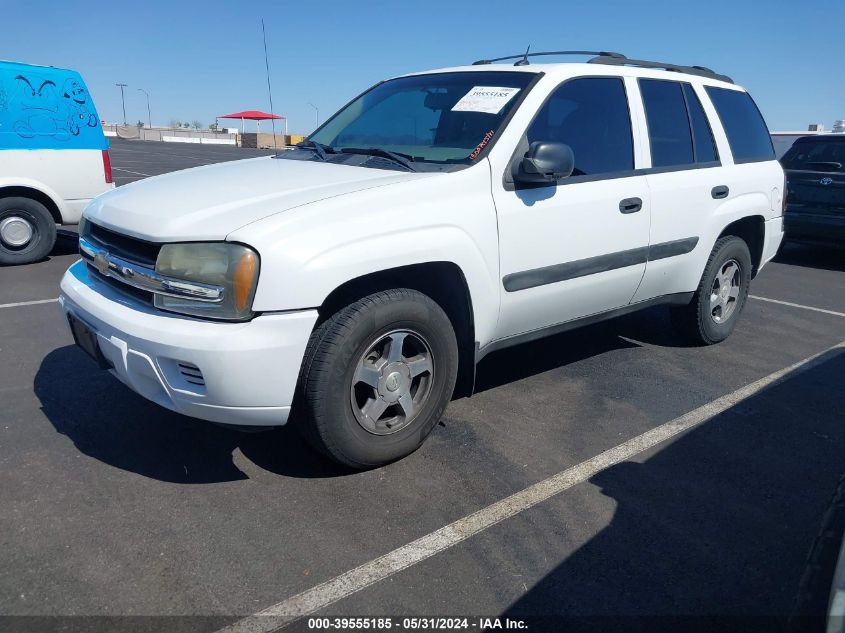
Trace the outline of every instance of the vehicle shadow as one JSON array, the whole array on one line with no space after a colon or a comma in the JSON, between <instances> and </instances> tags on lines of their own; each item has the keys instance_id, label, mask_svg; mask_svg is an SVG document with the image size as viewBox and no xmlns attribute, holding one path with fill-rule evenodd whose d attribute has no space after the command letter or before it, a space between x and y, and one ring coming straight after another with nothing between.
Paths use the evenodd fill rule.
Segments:
<instances>
[{"instance_id":1,"label":"vehicle shadow","mask_svg":"<svg viewBox=\"0 0 845 633\"><path fill-rule=\"evenodd\" d=\"M531 631L720 631L824 631L821 614L804 613L790 621L810 550L844 466L845 431L837 395L845 386L845 353L840 349L828 353L810 368L797 372L661 447L601 472L588 481L616 504L608 524L508 607L501 616L526 620ZM581 487L566 493L574 498L565 505L553 501L534 509L512 550L531 560L542 560L584 531L582 524L606 513L608 505Z\"/></svg>"},{"instance_id":2,"label":"vehicle shadow","mask_svg":"<svg viewBox=\"0 0 845 633\"><path fill-rule=\"evenodd\" d=\"M588 326L494 352L485 357L477 366L475 392L478 393L615 350L638 347L643 343L665 347L684 347L688 345L674 333L670 322L668 307L656 306L642 311L614 318Z\"/></svg>"},{"instance_id":3,"label":"vehicle shadow","mask_svg":"<svg viewBox=\"0 0 845 633\"><path fill-rule=\"evenodd\" d=\"M832 246L814 245L792 242L784 243L774 260L776 263L841 272L845 272L845 248L837 248Z\"/></svg>"},{"instance_id":4,"label":"vehicle shadow","mask_svg":"<svg viewBox=\"0 0 845 633\"><path fill-rule=\"evenodd\" d=\"M56 431L68 437L81 452L109 465L165 482L194 484L233 481L248 478L233 461L233 451L238 449L251 461L265 470L285 476L300 478L320 478L341 476L352 472L314 453L291 426L257 433L247 433L214 425L171 412L148 401L131 391L110 374L97 368L79 349L72 345L53 350L43 361L34 379L34 392L40 401L42 410Z\"/></svg>"},{"instance_id":5,"label":"vehicle shadow","mask_svg":"<svg viewBox=\"0 0 845 633\"><path fill-rule=\"evenodd\" d=\"M335 464L309 447L290 424L277 429L252 433L221 427L174 413L146 400L123 385L110 374L97 368L79 349L72 345L53 350L42 362L34 380L34 391L45 415L58 432L70 438L81 452L115 467L158 480L175 483L217 483L247 478L234 462L233 453L236 449L258 466L272 473L294 478L324 478L350 475L355 472ZM660 308L642 315L630 315L492 354L479 364L475 392L481 392L617 349L635 347L639 344L622 338L623 333L652 344L678 345Z\"/></svg>"},{"instance_id":6,"label":"vehicle shadow","mask_svg":"<svg viewBox=\"0 0 845 633\"><path fill-rule=\"evenodd\" d=\"M57 256L70 255L78 253L78 235L75 231L64 229L60 229L57 233L56 241L53 248L49 254L48 258Z\"/></svg>"}]
</instances>

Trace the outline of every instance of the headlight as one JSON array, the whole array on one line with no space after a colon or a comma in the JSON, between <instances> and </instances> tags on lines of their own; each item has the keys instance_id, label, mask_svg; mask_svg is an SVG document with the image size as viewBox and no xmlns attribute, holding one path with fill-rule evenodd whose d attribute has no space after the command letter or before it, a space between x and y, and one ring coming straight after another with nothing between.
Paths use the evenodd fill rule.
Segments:
<instances>
[{"instance_id":1,"label":"headlight","mask_svg":"<svg viewBox=\"0 0 845 633\"><path fill-rule=\"evenodd\" d=\"M195 289L204 290L189 283L180 288L179 281L192 282L208 287L216 287L223 291L206 294L198 292L195 297L172 296L156 293L154 303L157 308L190 315L229 320L242 320L250 316L259 273L259 258L256 252L243 245L231 243L183 243L163 245L158 255L155 269L158 274L167 278L180 295Z\"/></svg>"}]
</instances>

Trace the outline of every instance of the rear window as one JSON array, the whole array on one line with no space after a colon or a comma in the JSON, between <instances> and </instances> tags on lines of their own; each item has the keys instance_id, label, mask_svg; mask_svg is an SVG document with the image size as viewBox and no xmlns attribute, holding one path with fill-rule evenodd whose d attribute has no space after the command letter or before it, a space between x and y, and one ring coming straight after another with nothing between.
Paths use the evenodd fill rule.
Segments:
<instances>
[{"instance_id":1,"label":"rear window","mask_svg":"<svg viewBox=\"0 0 845 633\"><path fill-rule=\"evenodd\" d=\"M845 142L839 141L832 141L814 140L806 142L796 142L781 159L782 166L786 169L812 171L836 172L845 173Z\"/></svg>"},{"instance_id":2,"label":"rear window","mask_svg":"<svg viewBox=\"0 0 845 633\"><path fill-rule=\"evenodd\" d=\"M755 103L746 92L707 86L706 90L718 114L726 133L735 163L739 163L772 160L775 155L769 131Z\"/></svg>"}]
</instances>

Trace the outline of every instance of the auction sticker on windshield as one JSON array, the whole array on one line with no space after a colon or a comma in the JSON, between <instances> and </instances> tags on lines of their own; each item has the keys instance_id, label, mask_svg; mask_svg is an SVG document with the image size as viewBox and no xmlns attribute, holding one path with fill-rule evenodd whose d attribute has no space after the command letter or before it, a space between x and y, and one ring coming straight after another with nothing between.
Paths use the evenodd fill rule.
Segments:
<instances>
[{"instance_id":1,"label":"auction sticker on windshield","mask_svg":"<svg viewBox=\"0 0 845 633\"><path fill-rule=\"evenodd\" d=\"M505 105L519 92L520 88L504 87L475 86L450 109L456 112L478 112L494 114L498 114Z\"/></svg>"}]
</instances>

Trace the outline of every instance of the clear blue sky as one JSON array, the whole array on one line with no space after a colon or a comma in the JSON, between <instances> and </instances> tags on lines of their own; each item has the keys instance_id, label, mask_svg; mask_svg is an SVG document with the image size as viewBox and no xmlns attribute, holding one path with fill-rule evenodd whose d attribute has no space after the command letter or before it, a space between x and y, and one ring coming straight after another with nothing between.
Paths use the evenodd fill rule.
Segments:
<instances>
[{"instance_id":1,"label":"clear blue sky","mask_svg":"<svg viewBox=\"0 0 845 633\"><path fill-rule=\"evenodd\" d=\"M805 129L809 122L822 122L829 130L834 119L845 118L845 80L843 74L842 0L771 1L582 1L512 0L404 2L400 0L295 2L284 0L253 2L241 0L106 2L4 0L0 58L78 69L86 79L102 118L113 122L122 120L119 91L114 82L126 82L127 121L146 120L146 104L139 87L150 91L153 124L165 124L174 119L212 123L216 115L241 109L269 109L261 37L260 17L266 21L275 111L289 117L290 132L309 133L314 125L314 112L307 102L318 104L322 120L351 98L380 79L417 70L463 64L479 58L522 52L530 42L533 50L580 49L612 50L636 57L708 66L728 75L749 89L759 104L772 130Z\"/></svg>"}]
</instances>

